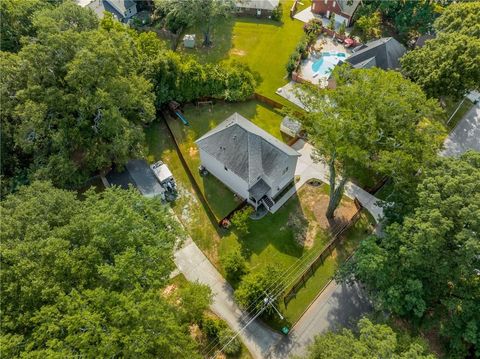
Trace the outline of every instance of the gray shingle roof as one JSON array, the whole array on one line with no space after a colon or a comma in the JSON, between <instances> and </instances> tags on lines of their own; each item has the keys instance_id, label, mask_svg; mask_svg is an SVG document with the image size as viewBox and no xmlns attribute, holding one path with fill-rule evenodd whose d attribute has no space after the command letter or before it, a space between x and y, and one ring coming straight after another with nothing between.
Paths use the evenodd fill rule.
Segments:
<instances>
[{"instance_id":1,"label":"gray shingle roof","mask_svg":"<svg viewBox=\"0 0 480 359\"><path fill-rule=\"evenodd\" d=\"M399 58L405 54L406 48L400 43L392 37L383 38L369 42L362 48L354 53L345 60L356 68L368 68L374 66L387 70L388 69L396 69L400 67Z\"/></svg>"},{"instance_id":2,"label":"gray shingle roof","mask_svg":"<svg viewBox=\"0 0 480 359\"><path fill-rule=\"evenodd\" d=\"M258 127L237 113L235 113L196 141L197 146L215 158L228 169L246 181L250 185L254 184L264 175L270 178L281 176L290 162L290 156L301 156L298 152L293 149Z\"/></svg>"},{"instance_id":3,"label":"gray shingle roof","mask_svg":"<svg viewBox=\"0 0 480 359\"><path fill-rule=\"evenodd\" d=\"M266 10L272 10L276 8L279 4L279 0L237 0L236 3L236 7L243 8L257 9Z\"/></svg>"},{"instance_id":4,"label":"gray shingle roof","mask_svg":"<svg viewBox=\"0 0 480 359\"><path fill-rule=\"evenodd\" d=\"M257 202L266 194L267 194L270 189L270 186L262 179L261 179L256 183L249 189L249 193L250 197L253 197Z\"/></svg>"},{"instance_id":5,"label":"gray shingle roof","mask_svg":"<svg viewBox=\"0 0 480 359\"><path fill-rule=\"evenodd\" d=\"M352 16L355 11L360 3L360 0L337 0L337 2L339 5L343 13L348 15L351 16Z\"/></svg>"}]
</instances>

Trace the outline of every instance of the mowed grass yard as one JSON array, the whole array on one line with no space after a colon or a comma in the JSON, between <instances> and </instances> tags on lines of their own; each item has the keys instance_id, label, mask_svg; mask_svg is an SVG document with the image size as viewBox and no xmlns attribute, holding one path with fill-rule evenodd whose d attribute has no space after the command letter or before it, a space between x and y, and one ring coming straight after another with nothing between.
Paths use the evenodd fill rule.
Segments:
<instances>
[{"instance_id":1,"label":"mowed grass yard","mask_svg":"<svg viewBox=\"0 0 480 359\"><path fill-rule=\"evenodd\" d=\"M193 55L202 62L217 62L222 60L233 59L246 63L253 70L260 74L262 81L257 90L261 94L288 106L293 106L290 102L275 94L276 90L288 82L285 66L291 54L304 34L302 21L290 19L289 11L294 1L290 0L281 1L283 8L282 22L265 19L258 19L254 17L234 17L225 21L214 28L212 36L213 46L209 48L200 47L203 38L200 29L189 29L185 33L196 33L198 49L186 49L180 45L178 51ZM303 5L299 5L298 11L310 6L310 0L304 0Z\"/></svg>"},{"instance_id":2,"label":"mowed grass yard","mask_svg":"<svg viewBox=\"0 0 480 359\"><path fill-rule=\"evenodd\" d=\"M249 234L241 236L234 230L225 230L218 227L215 220L209 216L201 197L194 190L190 179L184 169L174 145L173 139L169 134L164 122L159 120L146 129L148 148L148 162L153 162L161 159L167 163L177 182L179 193L178 199L172 204L172 208L189 234L223 276L226 276L219 259L228 253L239 249L244 256L250 269L254 271L270 264L286 271L302 258L314 258L330 240L328 225L322 216L328 196L328 186L324 184L318 187L305 185L276 214L270 214L258 221L249 221ZM287 321L279 321L275 317L269 324L278 329L295 322L331 277L338 266L357 245L359 240L365 236L363 226L357 225L339 249L316 271L315 275L288 305L286 309L282 304L280 308ZM339 215L345 219L353 214L355 207L351 200L343 198ZM300 266L290 273L289 282L304 269L309 261L302 261ZM191 118L193 109L186 109ZM240 283L230 283L235 287ZM194 111L206 111L202 109Z\"/></svg>"}]
</instances>

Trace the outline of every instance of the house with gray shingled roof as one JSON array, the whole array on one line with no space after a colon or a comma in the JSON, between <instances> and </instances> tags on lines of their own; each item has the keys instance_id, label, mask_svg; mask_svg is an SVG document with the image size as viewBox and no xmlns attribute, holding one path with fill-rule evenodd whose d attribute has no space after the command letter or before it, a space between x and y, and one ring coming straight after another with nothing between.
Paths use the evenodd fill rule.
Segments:
<instances>
[{"instance_id":1,"label":"house with gray shingled roof","mask_svg":"<svg viewBox=\"0 0 480 359\"><path fill-rule=\"evenodd\" d=\"M355 49L353 54L349 56L345 61L349 63L355 68L365 68L378 67L387 70L400 68L400 63L399 59L405 54L406 48L400 43L392 37L387 37L371 41Z\"/></svg>"},{"instance_id":2,"label":"house with gray shingled roof","mask_svg":"<svg viewBox=\"0 0 480 359\"><path fill-rule=\"evenodd\" d=\"M202 167L217 178L240 197L245 199L256 209L263 204L268 210L274 205L276 197L288 186L294 181L294 175L299 153L237 113L235 113L196 141L200 155Z\"/></svg>"}]
</instances>

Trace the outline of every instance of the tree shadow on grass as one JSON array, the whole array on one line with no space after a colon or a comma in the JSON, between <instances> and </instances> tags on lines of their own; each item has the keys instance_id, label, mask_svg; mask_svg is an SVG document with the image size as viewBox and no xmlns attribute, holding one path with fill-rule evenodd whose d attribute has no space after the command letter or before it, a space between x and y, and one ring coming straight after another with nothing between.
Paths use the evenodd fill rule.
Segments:
<instances>
[{"instance_id":1,"label":"tree shadow on grass","mask_svg":"<svg viewBox=\"0 0 480 359\"><path fill-rule=\"evenodd\" d=\"M249 233L245 235L239 235L239 241L242 253L248 260L254 254L259 257L268 256L264 259L273 264L281 264L285 263L285 258L281 258L278 253L292 257L299 258L304 254L305 250L296 239L296 235L302 230L301 225L308 222L304 214L297 194L295 194L275 213L270 213L260 220L249 222ZM274 250L271 256L263 252L270 246L273 246ZM297 219L294 223L288 218L294 213Z\"/></svg>"},{"instance_id":2,"label":"tree shadow on grass","mask_svg":"<svg viewBox=\"0 0 480 359\"><path fill-rule=\"evenodd\" d=\"M203 40L203 34L201 28L197 27L185 30L185 34L196 34L196 48L192 49L184 48L182 44L178 46L177 51L181 53L193 56L201 63L216 63L228 59L230 50L232 49L233 45L232 39L235 20L233 17L229 19L226 19L220 22L213 27L211 34L212 45L208 47L204 47L202 44Z\"/></svg>"}]
</instances>

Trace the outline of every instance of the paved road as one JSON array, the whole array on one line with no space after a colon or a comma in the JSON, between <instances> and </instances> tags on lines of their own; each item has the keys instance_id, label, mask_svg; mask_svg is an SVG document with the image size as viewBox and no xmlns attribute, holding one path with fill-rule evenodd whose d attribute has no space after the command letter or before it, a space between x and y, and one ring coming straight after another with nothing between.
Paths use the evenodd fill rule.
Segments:
<instances>
[{"instance_id":1,"label":"paved road","mask_svg":"<svg viewBox=\"0 0 480 359\"><path fill-rule=\"evenodd\" d=\"M244 327L248 320L243 311L238 307L233 298L233 289L222 277L193 241L189 240L182 249L178 250L174 255L176 265L189 281L198 282L209 286L213 293L213 301L211 308L216 314L226 321L233 330L237 331ZM259 321L255 320L245 329L241 332L240 336L243 342L247 347L254 358L258 359L265 358L272 347L282 339L281 335L274 332Z\"/></svg>"},{"instance_id":2,"label":"paved road","mask_svg":"<svg viewBox=\"0 0 480 359\"><path fill-rule=\"evenodd\" d=\"M480 151L480 103L478 103L468 112L446 139L444 143L444 149L440 154L444 156L459 156L466 151L470 149Z\"/></svg>"},{"instance_id":3,"label":"paved road","mask_svg":"<svg viewBox=\"0 0 480 359\"><path fill-rule=\"evenodd\" d=\"M360 318L371 310L371 305L361 289L357 285L353 286L339 285L333 280L330 284L314 302L300 320L294 327L288 337L284 337L274 348L269 356L270 358L285 359L295 355L303 355L315 336L329 330L336 330L343 327L354 327L356 323Z\"/></svg>"}]
</instances>

